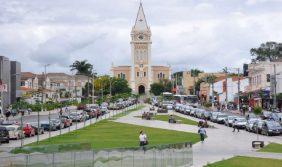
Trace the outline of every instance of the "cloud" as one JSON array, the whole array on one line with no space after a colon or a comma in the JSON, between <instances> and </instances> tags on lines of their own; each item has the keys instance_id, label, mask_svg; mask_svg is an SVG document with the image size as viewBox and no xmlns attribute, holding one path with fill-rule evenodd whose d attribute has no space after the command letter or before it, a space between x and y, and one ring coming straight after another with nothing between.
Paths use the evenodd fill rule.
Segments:
<instances>
[{"instance_id":1,"label":"cloud","mask_svg":"<svg viewBox=\"0 0 282 167\"><path fill-rule=\"evenodd\" d=\"M112 62L116 65L129 65L131 61L130 44L130 32L135 20L138 4L135 0L88 0L80 1L70 0L50 1L36 0L8 0L10 1L0 0L0 54L20 61L24 71L41 72L43 64L49 63L53 66L47 70L69 72L69 66L73 61L86 59L93 64L99 73L108 73ZM144 0L143 4L146 16L152 31L152 60L154 64L169 64L175 69L193 68L197 67L209 71L220 71L224 66L239 67L250 58L249 49L269 40L281 42L282 36L281 30L282 2L278 0L267 1L263 0L256 0L204 1L172 0L168 1L156 0L152 1Z\"/></svg>"}]
</instances>

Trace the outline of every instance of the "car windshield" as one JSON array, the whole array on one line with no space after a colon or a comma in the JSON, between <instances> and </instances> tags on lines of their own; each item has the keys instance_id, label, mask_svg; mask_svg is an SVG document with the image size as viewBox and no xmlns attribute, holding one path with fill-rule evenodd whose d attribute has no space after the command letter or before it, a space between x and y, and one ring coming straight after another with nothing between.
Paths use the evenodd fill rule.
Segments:
<instances>
[{"instance_id":1,"label":"car windshield","mask_svg":"<svg viewBox=\"0 0 282 167\"><path fill-rule=\"evenodd\" d=\"M242 118L238 118L237 121L240 122L246 122L246 119Z\"/></svg>"},{"instance_id":2,"label":"car windshield","mask_svg":"<svg viewBox=\"0 0 282 167\"><path fill-rule=\"evenodd\" d=\"M252 124L258 120L252 119L247 122L251 124Z\"/></svg>"},{"instance_id":3,"label":"car windshield","mask_svg":"<svg viewBox=\"0 0 282 167\"><path fill-rule=\"evenodd\" d=\"M271 128L281 127L279 126L281 125L277 122L273 122L275 121L271 122L267 122L267 125Z\"/></svg>"},{"instance_id":4,"label":"car windshield","mask_svg":"<svg viewBox=\"0 0 282 167\"><path fill-rule=\"evenodd\" d=\"M234 116L230 116L229 115L228 120L233 120L237 117Z\"/></svg>"},{"instance_id":5,"label":"car windshield","mask_svg":"<svg viewBox=\"0 0 282 167\"><path fill-rule=\"evenodd\" d=\"M79 114L75 113L70 113L71 116L77 116Z\"/></svg>"},{"instance_id":6,"label":"car windshield","mask_svg":"<svg viewBox=\"0 0 282 167\"><path fill-rule=\"evenodd\" d=\"M222 118L227 117L227 115L221 114L220 115L219 113L218 118Z\"/></svg>"},{"instance_id":7,"label":"car windshield","mask_svg":"<svg viewBox=\"0 0 282 167\"><path fill-rule=\"evenodd\" d=\"M13 127L7 127L5 128L9 131L14 131L16 129Z\"/></svg>"}]
</instances>

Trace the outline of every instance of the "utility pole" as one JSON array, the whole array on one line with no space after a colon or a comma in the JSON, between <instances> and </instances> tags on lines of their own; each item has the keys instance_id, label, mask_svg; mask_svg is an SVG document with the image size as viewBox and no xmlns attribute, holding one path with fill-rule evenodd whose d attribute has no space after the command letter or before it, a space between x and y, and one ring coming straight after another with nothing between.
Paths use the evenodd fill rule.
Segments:
<instances>
[{"instance_id":1,"label":"utility pole","mask_svg":"<svg viewBox=\"0 0 282 167\"><path fill-rule=\"evenodd\" d=\"M240 68L236 69L238 70L238 105L237 108L239 112L240 110Z\"/></svg>"},{"instance_id":2,"label":"utility pole","mask_svg":"<svg viewBox=\"0 0 282 167\"><path fill-rule=\"evenodd\" d=\"M95 73L93 69L92 80L92 101L93 105L95 102L94 103L95 99L95 96L94 98L95 94L94 91L95 93L95 87L94 89L95 84L94 81L95 77Z\"/></svg>"},{"instance_id":3,"label":"utility pole","mask_svg":"<svg viewBox=\"0 0 282 167\"><path fill-rule=\"evenodd\" d=\"M273 68L274 66L274 80L273 78L274 84L274 90L273 94L274 92L273 99L273 108L276 109L277 107L277 97L276 96L277 92L277 88L276 90L277 86L277 83L276 74L277 76L276 71L276 64L274 64Z\"/></svg>"},{"instance_id":4,"label":"utility pole","mask_svg":"<svg viewBox=\"0 0 282 167\"><path fill-rule=\"evenodd\" d=\"M225 98L226 103L226 107L227 109L228 99L228 82L227 84L228 80L228 69L229 68L225 67L225 75L226 73L225 77L225 81L226 93L226 100Z\"/></svg>"}]
</instances>

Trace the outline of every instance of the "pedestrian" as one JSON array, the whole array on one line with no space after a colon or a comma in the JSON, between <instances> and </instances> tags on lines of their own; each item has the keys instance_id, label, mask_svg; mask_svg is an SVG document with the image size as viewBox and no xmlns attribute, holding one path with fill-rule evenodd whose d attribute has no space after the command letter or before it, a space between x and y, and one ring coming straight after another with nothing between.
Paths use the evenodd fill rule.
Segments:
<instances>
[{"instance_id":1,"label":"pedestrian","mask_svg":"<svg viewBox=\"0 0 282 167\"><path fill-rule=\"evenodd\" d=\"M66 105L65 110L66 114L68 111L68 107Z\"/></svg>"},{"instance_id":2,"label":"pedestrian","mask_svg":"<svg viewBox=\"0 0 282 167\"><path fill-rule=\"evenodd\" d=\"M7 108L5 115L6 117L6 121L8 121L11 114L10 110Z\"/></svg>"},{"instance_id":3,"label":"pedestrian","mask_svg":"<svg viewBox=\"0 0 282 167\"><path fill-rule=\"evenodd\" d=\"M62 116L63 112L62 108L60 108L59 115Z\"/></svg>"},{"instance_id":4,"label":"pedestrian","mask_svg":"<svg viewBox=\"0 0 282 167\"><path fill-rule=\"evenodd\" d=\"M248 112L251 113L252 111L252 107L250 105L248 108Z\"/></svg>"},{"instance_id":5,"label":"pedestrian","mask_svg":"<svg viewBox=\"0 0 282 167\"><path fill-rule=\"evenodd\" d=\"M29 116L32 110L31 109L31 108L28 108L27 112L28 110L28 114Z\"/></svg>"},{"instance_id":6,"label":"pedestrian","mask_svg":"<svg viewBox=\"0 0 282 167\"><path fill-rule=\"evenodd\" d=\"M139 138L140 146L142 147L146 145L148 145L147 135L145 134L143 130L141 130L140 133Z\"/></svg>"},{"instance_id":7,"label":"pedestrian","mask_svg":"<svg viewBox=\"0 0 282 167\"><path fill-rule=\"evenodd\" d=\"M234 119L233 122L233 131L234 133L236 129L237 129L239 133L239 128L240 127L236 126L236 121L238 120Z\"/></svg>"},{"instance_id":8,"label":"pedestrian","mask_svg":"<svg viewBox=\"0 0 282 167\"><path fill-rule=\"evenodd\" d=\"M202 125L198 131L199 136L200 135L201 142L203 143L206 135L206 131Z\"/></svg>"}]
</instances>

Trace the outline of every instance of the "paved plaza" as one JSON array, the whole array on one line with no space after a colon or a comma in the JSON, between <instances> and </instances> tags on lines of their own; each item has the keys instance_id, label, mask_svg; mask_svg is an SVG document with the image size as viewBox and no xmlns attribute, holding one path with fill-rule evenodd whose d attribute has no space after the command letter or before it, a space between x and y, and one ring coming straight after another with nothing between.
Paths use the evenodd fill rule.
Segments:
<instances>
[{"instance_id":1,"label":"paved plaza","mask_svg":"<svg viewBox=\"0 0 282 167\"><path fill-rule=\"evenodd\" d=\"M255 151L251 146L251 141L257 140L257 134L247 132L243 130L239 132L232 132L232 128L227 127L223 125L213 124L215 123L209 123L216 128L208 128L206 129L208 137L204 143L199 142L193 146L193 159L194 167L201 167L204 165L225 159L227 159L237 155L248 156L260 157L269 158L282 159L282 154L260 153ZM166 129L197 133L198 127L190 125L180 124L170 124L167 122L155 120L143 120L135 116L140 116L144 111L148 111L148 108L141 109L143 110L130 113L129 115L122 117L116 120L118 122L127 123L137 125L159 128ZM280 143L282 144L282 136L271 136L271 137L259 135L259 139L264 141L266 144L271 142ZM198 119L178 113L174 112L172 114L193 120L198 121ZM150 134L147 134L149 139L150 141ZM189 141L189 139L186 140Z\"/></svg>"}]
</instances>

